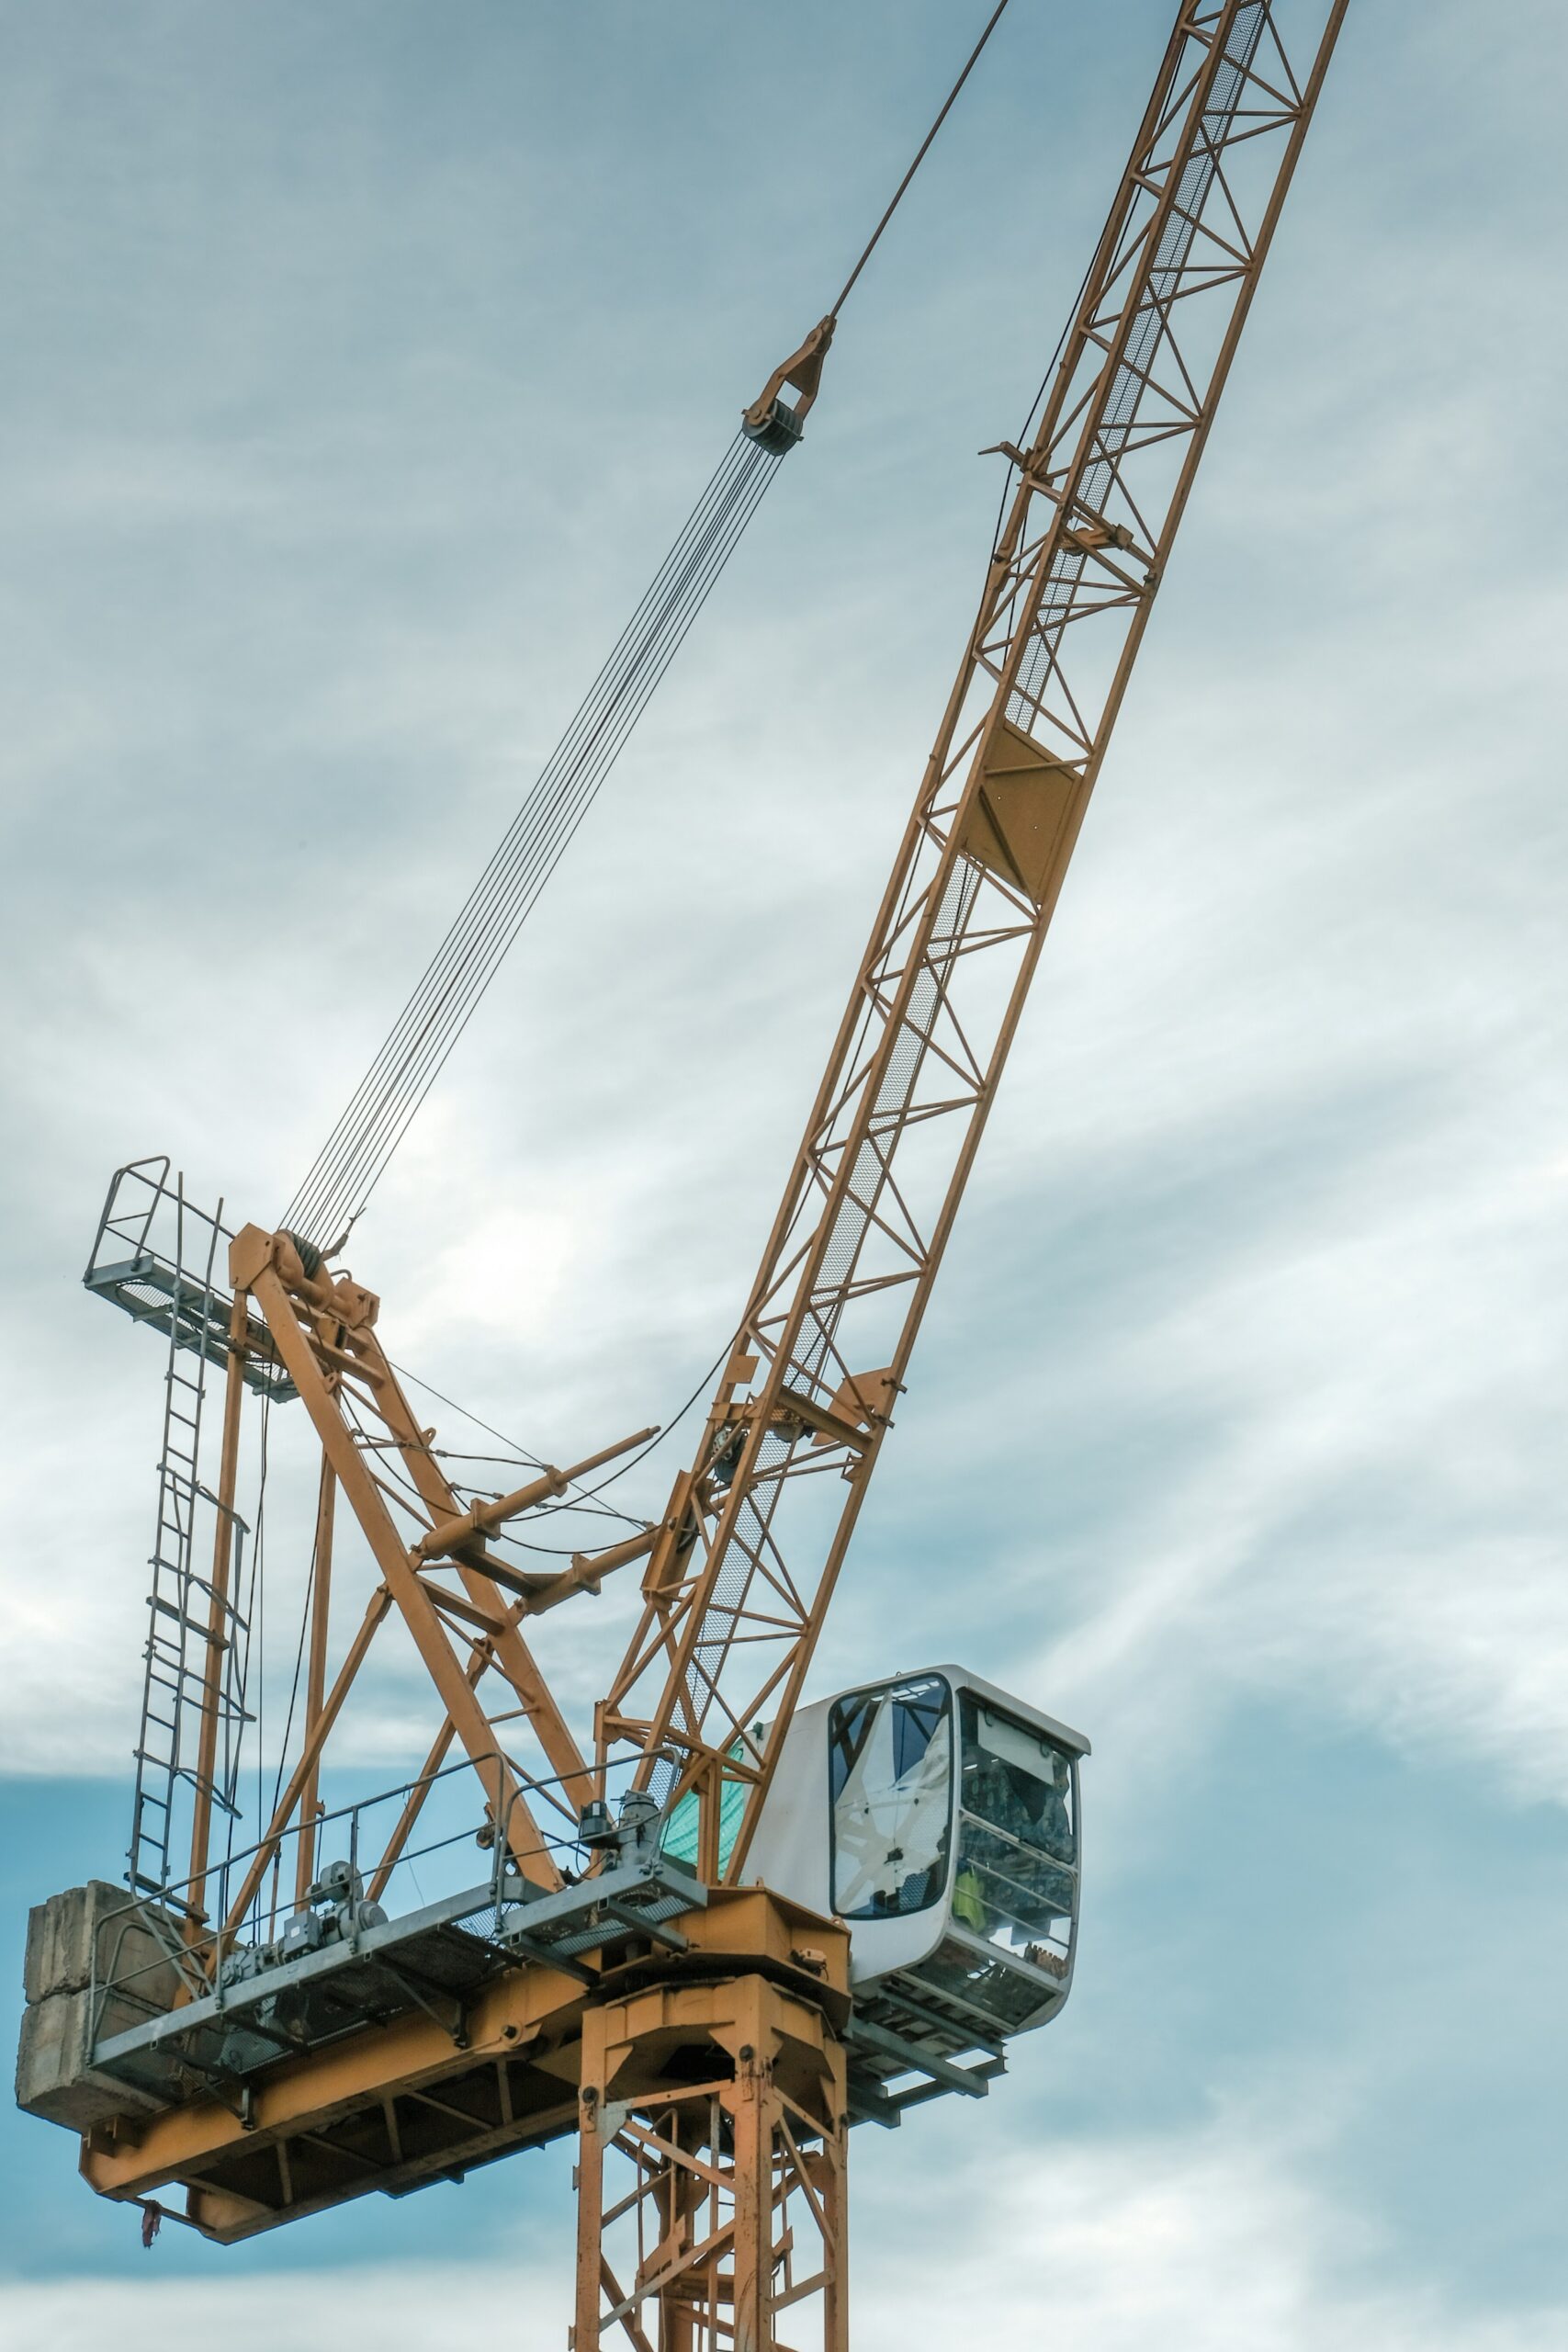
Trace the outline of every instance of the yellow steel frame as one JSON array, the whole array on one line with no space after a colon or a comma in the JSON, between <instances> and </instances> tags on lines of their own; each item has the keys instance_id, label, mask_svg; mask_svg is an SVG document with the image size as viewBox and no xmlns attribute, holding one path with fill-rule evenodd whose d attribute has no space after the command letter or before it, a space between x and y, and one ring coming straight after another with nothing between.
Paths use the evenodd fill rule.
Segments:
<instances>
[{"instance_id":1,"label":"yellow steel frame","mask_svg":"<svg viewBox=\"0 0 1568 2352\"><path fill-rule=\"evenodd\" d=\"M433 2018L416 2015L267 2069L239 2117L208 2096L86 2143L83 2169L103 2194L132 2198L183 2179L198 2225L226 2238L449 2160L446 2129L465 2160L580 2129L579 2352L618 2332L638 2352L770 2352L783 2312L829 2352L843 2352L846 1932L742 1884L757 1815L899 1393L921 1318L1344 15L1345 0L1184 0L1032 440L1001 445L1013 481L969 642L698 1449L656 1528L548 1577L520 1572L491 1549L497 1529L637 1439L479 1507L455 1492L378 1338L376 1295L307 1259L292 1236L247 1227L237 1238L187 1931L209 1968L294 1834L296 1899L310 1886L321 1758L379 1626L395 1613L412 1640L440 1705L425 1777L457 1747L471 1762L495 1836L540 1889L560 1883L537 1807L554 1805L569 1831L618 1757L663 1801L699 1792L699 1871L714 1894L683 1956L644 1951L589 1987L538 1962L512 1969L476 1994L459 2049ZM288 1374L321 1446L303 1738L286 1789L221 1921L208 1918L212 1786L245 1363L259 1349ZM525 1621L641 1557L642 1612L582 1751L524 1637ZM346 1510L367 1543L379 1581L330 1681L334 1527ZM484 1699L492 1675L536 1740L542 1765L520 1762ZM424 1790L416 1786L369 1877L379 1893L413 1829ZM744 1826L722 1869L718 1829L726 1784L746 1791ZM797 1511L803 1480L827 1477L836 1510ZM421 2130L399 2104L423 2101Z\"/></svg>"},{"instance_id":2,"label":"yellow steel frame","mask_svg":"<svg viewBox=\"0 0 1568 2352\"><path fill-rule=\"evenodd\" d=\"M1184 0L1029 447L1000 445L1013 469L1012 496L988 567L976 623L692 1468L678 1479L643 1582L644 1611L598 1716L596 1755L639 1754L638 1780L662 1795L698 1789L705 1813L704 1867L717 1875L717 1814L725 1781L743 1787L745 1815L726 1866L731 1883L743 1878L759 1811L908 1366L919 1326L1344 16L1346 0ZM837 1511L809 1508L807 1481L841 1480Z\"/></svg>"}]
</instances>

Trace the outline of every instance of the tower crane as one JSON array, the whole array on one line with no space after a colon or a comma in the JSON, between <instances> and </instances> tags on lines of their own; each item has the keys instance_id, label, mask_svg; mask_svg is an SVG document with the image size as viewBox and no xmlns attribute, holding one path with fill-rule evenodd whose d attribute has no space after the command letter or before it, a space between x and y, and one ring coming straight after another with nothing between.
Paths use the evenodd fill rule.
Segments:
<instances>
[{"instance_id":1,"label":"tower crane","mask_svg":"<svg viewBox=\"0 0 1568 2352\"><path fill-rule=\"evenodd\" d=\"M542 1570L508 1540L605 1492L656 1437L644 1430L491 1495L461 1483L387 1348L380 1298L344 1269L322 1232L240 1225L193 1206L164 1159L119 1170L101 1220L88 1285L168 1337L164 1441L130 1892L95 1880L32 1914L18 2094L26 2108L82 2135L81 2170L95 2191L232 2242L378 2188L395 2195L565 2137L577 2143L576 2346L699 2352L845 2347L848 2136L943 2096L985 2097L1018 2034L1054 2018L1069 1996L1079 1915L1080 1734L955 1665L886 1660L866 1684L808 1702L806 1679L862 1505L905 1394L920 1323L1344 16L1345 0L1181 0L1108 217L1030 424L997 447L1010 483L969 638L694 1452L656 1520ZM258 1839L234 1849L258 1472L270 1419L299 1403L316 1480L298 1728ZM324 1773L369 1655L400 1624L435 1698L423 1768L398 1788L328 1808ZM575 1723L535 1656L536 1621L635 1566L641 1586L628 1640L588 1724ZM783 392L815 393L821 338L748 415L747 431L789 444ZM214 1445L203 1414L209 1372L222 1396Z\"/></svg>"}]
</instances>

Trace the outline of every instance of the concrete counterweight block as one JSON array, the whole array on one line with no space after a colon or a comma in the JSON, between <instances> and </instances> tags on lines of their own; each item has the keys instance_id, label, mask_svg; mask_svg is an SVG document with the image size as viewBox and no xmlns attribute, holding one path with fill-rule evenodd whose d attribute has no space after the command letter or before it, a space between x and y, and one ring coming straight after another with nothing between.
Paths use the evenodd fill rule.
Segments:
<instances>
[{"instance_id":1,"label":"concrete counterweight block","mask_svg":"<svg viewBox=\"0 0 1568 2352\"><path fill-rule=\"evenodd\" d=\"M170 1914L107 1883L96 1881L56 1895L29 1912L24 1970L25 2009L18 2050L16 2098L24 2110L81 2133L115 2117L151 2112L165 2102L152 2093L93 2067L96 2046L173 2007L182 1983L179 1926Z\"/></svg>"}]
</instances>

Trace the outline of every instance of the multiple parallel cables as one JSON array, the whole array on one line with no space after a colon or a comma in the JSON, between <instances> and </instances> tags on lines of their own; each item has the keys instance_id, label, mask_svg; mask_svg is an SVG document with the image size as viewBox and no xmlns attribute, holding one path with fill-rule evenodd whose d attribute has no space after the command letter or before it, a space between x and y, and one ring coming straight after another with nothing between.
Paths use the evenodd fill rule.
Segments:
<instances>
[{"instance_id":1,"label":"multiple parallel cables","mask_svg":"<svg viewBox=\"0 0 1568 2352\"><path fill-rule=\"evenodd\" d=\"M754 404L546 766L525 798L279 1222L332 1256L361 1211L732 554L788 449L797 441L838 315L1009 3L999 0L829 314ZM787 384L801 396L793 408L778 396Z\"/></svg>"},{"instance_id":2,"label":"multiple parallel cables","mask_svg":"<svg viewBox=\"0 0 1568 2352\"><path fill-rule=\"evenodd\" d=\"M367 1198L709 594L775 474L783 452L767 447L742 430L736 436L541 774L531 788L280 1222L329 1252Z\"/></svg>"}]
</instances>

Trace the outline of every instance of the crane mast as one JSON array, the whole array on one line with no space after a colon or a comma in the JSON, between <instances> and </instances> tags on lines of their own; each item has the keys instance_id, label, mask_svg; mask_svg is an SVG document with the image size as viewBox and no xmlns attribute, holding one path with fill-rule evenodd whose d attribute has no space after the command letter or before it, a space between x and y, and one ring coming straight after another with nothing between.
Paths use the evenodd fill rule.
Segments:
<instances>
[{"instance_id":1,"label":"crane mast","mask_svg":"<svg viewBox=\"0 0 1568 2352\"><path fill-rule=\"evenodd\" d=\"M643 1751L640 1779L662 1799L695 1790L703 1810L702 1866L715 1880L741 1881L762 1798L908 1368L912 1349L1345 11L1288 0L1189 1L1178 18L1027 447L1003 444L1013 483L969 640L694 1463L678 1485L644 1580L644 1612L599 1717L600 1758L625 1742Z\"/></svg>"},{"instance_id":2,"label":"crane mast","mask_svg":"<svg viewBox=\"0 0 1568 2352\"><path fill-rule=\"evenodd\" d=\"M496 1549L509 1525L641 1445L649 1430L485 1498L453 1480L378 1332L379 1301L308 1237L189 1214L165 1161L118 1172L87 1283L169 1338L168 1406L129 1901L100 1881L51 1899L30 1926L18 2098L83 2136L82 2172L102 2195L142 2204L177 2183L186 2220L230 2241L378 2188L392 2194L574 2133L578 2200L574 2352L846 2352L846 2157L850 2122L894 2122L917 2098L984 2095L1007 2038L1065 1999L1077 1917L1076 1760L1088 1743L1048 1717L998 1732L1060 1765L1066 1847L1037 1844L1026 2000L996 2031L944 1979L936 1948L886 1977L904 2007L876 2009L851 1968L890 1912L761 1879L779 1807L763 1819L793 1724L799 1740L839 1702L801 1705L805 1681L1345 14L1347 0L1181 0L1131 153L1047 381L1018 443L977 613L701 1437L658 1522L553 1573ZM235 1739L245 1717L240 1491L249 1397L266 1414L298 1399L320 1446L298 1751L254 1849L234 1853ZM396 1623L442 1712L422 1772L397 1790L325 1812L322 1762L379 1627ZM639 1564L642 1602L620 1663L581 1746L528 1638L529 1621ZM487 1874L389 1918L380 1901L417 1859L464 1849L463 1869ZM377 1575L333 1674L328 1614L349 1581L333 1545L351 1522ZM222 1365L225 1408L211 1487L199 1420L208 1365ZM781 372L808 400L829 322ZM483 1794L473 1864L472 1815L449 1832L454 1783ZM943 1824L957 1822L950 1689ZM957 1917L960 1846L931 1917ZM887 1690L887 1703L917 1707L942 1678ZM881 2094L912 2062L925 2086L896 2100ZM175 1883L176 1806L190 1868ZM172 1254L151 1238L173 1201Z\"/></svg>"}]
</instances>

